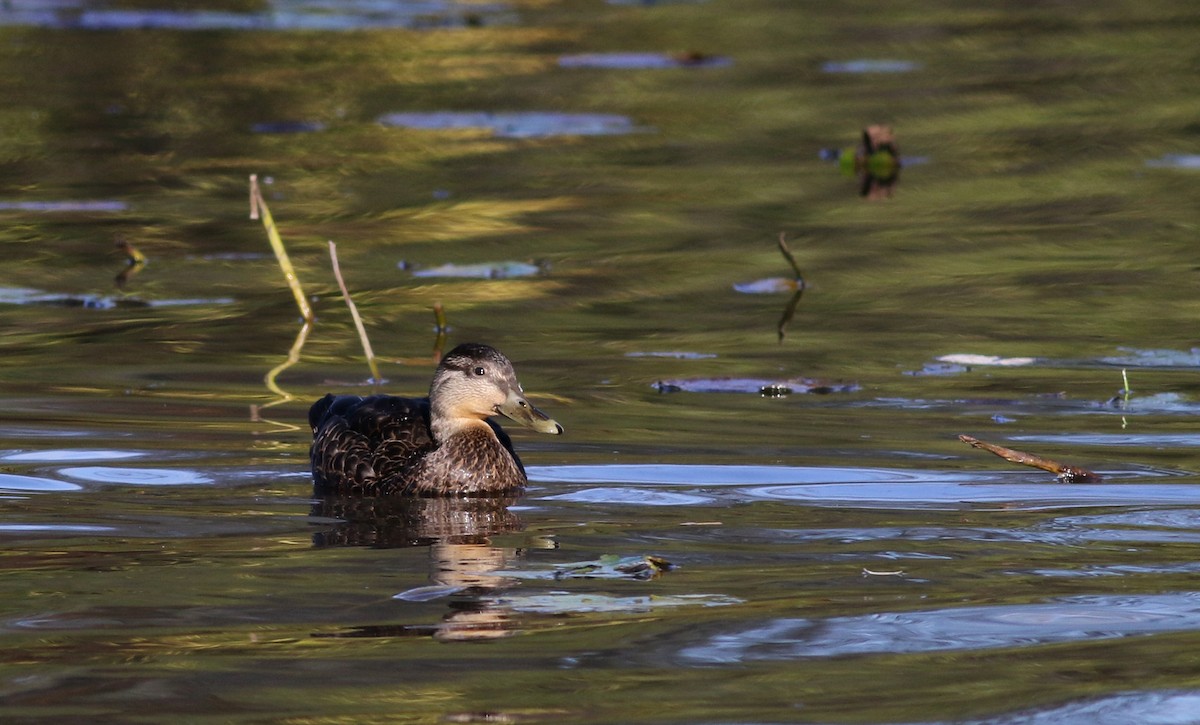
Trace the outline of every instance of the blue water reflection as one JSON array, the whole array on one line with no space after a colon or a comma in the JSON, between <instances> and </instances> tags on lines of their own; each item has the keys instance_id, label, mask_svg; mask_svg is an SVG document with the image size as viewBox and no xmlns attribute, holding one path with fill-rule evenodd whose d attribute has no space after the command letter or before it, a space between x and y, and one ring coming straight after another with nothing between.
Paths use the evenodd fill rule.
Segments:
<instances>
[{"instance_id":1,"label":"blue water reflection","mask_svg":"<svg viewBox=\"0 0 1200 725\"><path fill-rule=\"evenodd\" d=\"M198 9L194 10L97 8L82 0L62 0L54 3L34 2L6 2L0 9L0 25L17 25L100 31L160 29L182 31L348 31L378 28L401 28L414 29L481 25L501 19L508 8L502 4L462 3L451 0L402 0L390 2L375 0L345 0L341 2L328 2L324 0L273 0L264 12L245 13Z\"/></svg>"},{"instance_id":2,"label":"blue water reflection","mask_svg":"<svg viewBox=\"0 0 1200 725\"><path fill-rule=\"evenodd\" d=\"M100 466L63 468L58 472L62 475L73 479L97 483L142 486L183 486L211 484L213 481L210 477L195 471L184 469L105 467Z\"/></svg>"},{"instance_id":3,"label":"blue water reflection","mask_svg":"<svg viewBox=\"0 0 1200 725\"><path fill-rule=\"evenodd\" d=\"M698 665L726 665L752 662L881 653L910 653L1036 646L1058 642L1087 641L1200 629L1200 593L1185 592L1154 595L1128 596L1081 596L1034 604L948 608L907 612L887 612L820 620L778 619L753 627L710 636L706 642L684 647L679 654L683 661Z\"/></svg>"},{"instance_id":4,"label":"blue water reflection","mask_svg":"<svg viewBox=\"0 0 1200 725\"><path fill-rule=\"evenodd\" d=\"M530 467L530 479L536 483L617 484L604 486L590 486L562 493L540 494L542 500L568 501L622 505L666 505L758 500L788 501L811 506L849 506L896 509L951 509L966 506L1013 509L1035 509L1063 507L1196 504L1200 499L1200 487L1186 483L1157 483L1066 484L1030 482L1040 474L959 472L873 468L829 467L661 465L635 465ZM1167 471L1122 472L1123 477L1160 478L1172 475ZM664 492L662 486L683 487L687 490Z\"/></svg>"}]
</instances>

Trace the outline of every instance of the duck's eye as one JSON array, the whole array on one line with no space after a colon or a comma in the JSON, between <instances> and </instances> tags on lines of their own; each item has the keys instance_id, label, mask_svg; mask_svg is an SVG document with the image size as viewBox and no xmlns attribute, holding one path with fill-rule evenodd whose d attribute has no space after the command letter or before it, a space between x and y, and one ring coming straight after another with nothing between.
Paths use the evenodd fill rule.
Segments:
<instances>
[{"instance_id":1,"label":"duck's eye","mask_svg":"<svg viewBox=\"0 0 1200 725\"><path fill-rule=\"evenodd\" d=\"M487 373L484 367L476 367L473 371L475 375L479 376L483 376Z\"/></svg>"}]
</instances>

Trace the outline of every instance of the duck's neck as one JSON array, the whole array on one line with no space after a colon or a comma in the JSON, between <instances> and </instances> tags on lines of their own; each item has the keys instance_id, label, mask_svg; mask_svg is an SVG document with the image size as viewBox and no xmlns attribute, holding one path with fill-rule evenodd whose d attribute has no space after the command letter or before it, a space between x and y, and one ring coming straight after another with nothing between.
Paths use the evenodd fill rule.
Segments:
<instances>
[{"instance_id":1,"label":"duck's neck","mask_svg":"<svg viewBox=\"0 0 1200 725\"><path fill-rule=\"evenodd\" d=\"M491 427L485 420L470 418L456 418L434 417L431 423L431 432L434 440L438 446L445 445L453 436L465 433L472 433L476 435L483 433L490 437L495 437Z\"/></svg>"}]
</instances>

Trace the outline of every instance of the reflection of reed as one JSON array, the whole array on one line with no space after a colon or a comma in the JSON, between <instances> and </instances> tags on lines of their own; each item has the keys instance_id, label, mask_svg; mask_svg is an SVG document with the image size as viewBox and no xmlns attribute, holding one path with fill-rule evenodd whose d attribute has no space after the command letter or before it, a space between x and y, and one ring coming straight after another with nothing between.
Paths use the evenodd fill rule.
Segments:
<instances>
[{"instance_id":1,"label":"reflection of reed","mask_svg":"<svg viewBox=\"0 0 1200 725\"><path fill-rule=\"evenodd\" d=\"M270 370L264 377L264 384L271 392L277 396L276 400L252 408L252 419L257 420L259 410L295 400L296 396L288 393L278 386L277 378L281 373L297 363L312 326L307 320L301 327L285 361Z\"/></svg>"},{"instance_id":2,"label":"reflection of reed","mask_svg":"<svg viewBox=\"0 0 1200 725\"><path fill-rule=\"evenodd\" d=\"M126 266L115 276L114 281L118 289L124 291L127 284L133 277L140 273L145 266L147 261L145 255L126 239L122 238L116 242L116 248L126 256Z\"/></svg>"},{"instance_id":3,"label":"reflection of reed","mask_svg":"<svg viewBox=\"0 0 1200 725\"><path fill-rule=\"evenodd\" d=\"M513 586L514 579L497 574L517 552L490 545L489 536L521 529L521 520L507 508L515 502L515 497L426 498L398 497L372 499L329 497L317 500L312 507L312 517L331 521L328 528L313 536L315 546L370 546L375 548L430 546L430 586L413 590L397 598L421 602L452 595L445 615L434 625L375 625L355 627L342 632L319 634L324 637L373 637L428 636L445 641L474 641L508 636L516 629L510 611L485 595Z\"/></svg>"}]
</instances>

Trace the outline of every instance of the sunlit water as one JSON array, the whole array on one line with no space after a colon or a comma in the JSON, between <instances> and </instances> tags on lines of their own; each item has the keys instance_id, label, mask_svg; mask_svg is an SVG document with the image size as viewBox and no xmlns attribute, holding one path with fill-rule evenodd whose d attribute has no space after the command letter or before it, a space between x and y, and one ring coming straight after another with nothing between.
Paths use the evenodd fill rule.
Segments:
<instances>
[{"instance_id":1,"label":"sunlit water","mask_svg":"<svg viewBox=\"0 0 1200 725\"><path fill-rule=\"evenodd\" d=\"M1194 93L1197 14L1180 3L989 7L753 2L354 2L98 3L27 1L0 6L0 242L8 255L0 279L0 539L6 577L0 578L0 717L4 722L1091 723L1194 723L1200 718L1195 651L1200 642L1200 455L1194 191L1200 140ZM567 428L562 438L513 432L532 480L525 496L501 501L359 501L310 499L306 404L328 391L371 391L356 332L330 271L327 240L333 240L392 392L422 393L438 353L433 305L444 305L450 343L485 340L510 354L531 397ZM830 163L874 122L894 125L904 167L889 186L870 185ZM304 328L247 198L256 173L318 319ZM1071 485L965 446L959 433L1094 469L1103 482ZM800 268L799 278L776 246L781 231Z\"/></svg>"}]
</instances>

